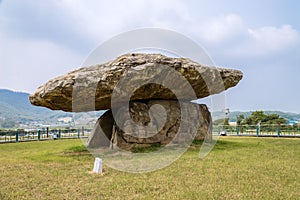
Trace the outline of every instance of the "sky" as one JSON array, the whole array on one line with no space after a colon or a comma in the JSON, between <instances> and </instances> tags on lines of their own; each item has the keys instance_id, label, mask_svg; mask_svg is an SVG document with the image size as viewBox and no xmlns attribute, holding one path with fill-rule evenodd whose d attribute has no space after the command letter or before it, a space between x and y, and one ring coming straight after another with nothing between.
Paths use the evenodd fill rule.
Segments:
<instances>
[{"instance_id":1,"label":"sky","mask_svg":"<svg viewBox=\"0 0 300 200\"><path fill-rule=\"evenodd\" d=\"M299 74L300 76L300 0L258 0L246 1L230 0L222 1L212 0L208 1L198 0L113 0L109 1L95 0L49 0L45 1L29 0L0 0L0 88L4 88L32 93L41 85L50 79L66 73L81 66L90 53L101 44L111 38L123 32L143 28L159 28L171 30L187 36L204 48L217 66L221 67L239 69L244 73L244 79L235 87L226 91L226 98L227 107L234 111L277 110L289 112L300 113L300 93L297 87L300 83Z\"/></svg>"}]
</instances>

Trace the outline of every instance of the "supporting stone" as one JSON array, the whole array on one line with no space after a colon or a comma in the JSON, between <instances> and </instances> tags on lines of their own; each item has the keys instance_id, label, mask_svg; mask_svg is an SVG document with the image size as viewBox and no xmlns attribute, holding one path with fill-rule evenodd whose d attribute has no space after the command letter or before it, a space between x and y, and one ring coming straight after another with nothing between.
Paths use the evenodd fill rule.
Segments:
<instances>
[{"instance_id":1,"label":"supporting stone","mask_svg":"<svg viewBox=\"0 0 300 200\"><path fill-rule=\"evenodd\" d=\"M130 102L129 107L130 115L126 115L124 107L119 108L115 114L119 121L123 122L124 128L128 132L124 132L116 123L111 110L106 111L98 120L91 134L87 144L88 148L97 148L106 147L112 149L118 147L122 149L130 150L134 147L148 147L155 144L163 146L172 143L182 143L195 139L199 140L203 139L208 135L210 138L212 132L211 128L212 122L210 113L206 105L201 105L188 102L180 104L176 101L168 100L148 100L150 101L136 102ZM166 115L166 121L161 128L159 124L162 118L161 113L150 113L156 110L149 111L150 107L158 104L164 108ZM182 112L188 113L188 119L182 119ZM148 126L154 127L154 130L145 130L143 126ZM135 124L142 126L132 126L128 121L133 120ZM199 114L197 111L199 108Z\"/></svg>"}]
</instances>

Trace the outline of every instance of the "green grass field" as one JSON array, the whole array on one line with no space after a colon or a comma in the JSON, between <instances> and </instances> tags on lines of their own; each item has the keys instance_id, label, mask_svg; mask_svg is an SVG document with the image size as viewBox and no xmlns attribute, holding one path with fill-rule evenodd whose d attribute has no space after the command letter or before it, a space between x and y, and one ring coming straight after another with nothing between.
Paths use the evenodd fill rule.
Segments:
<instances>
[{"instance_id":1,"label":"green grass field","mask_svg":"<svg viewBox=\"0 0 300 200\"><path fill-rule=\"evenodd\" d=\"M5 144L0 144L0 199L135 199L300 199L300 139L270 138L222 137L209 155L202 160L198 158L200 145L195 144L179 159L164 169L148 173L134 174L116 171L104 165L104 172L103 176L89 173L93 167L94 157L83 151L81 141L76 139Z\"/></svg>"}]
</instances>

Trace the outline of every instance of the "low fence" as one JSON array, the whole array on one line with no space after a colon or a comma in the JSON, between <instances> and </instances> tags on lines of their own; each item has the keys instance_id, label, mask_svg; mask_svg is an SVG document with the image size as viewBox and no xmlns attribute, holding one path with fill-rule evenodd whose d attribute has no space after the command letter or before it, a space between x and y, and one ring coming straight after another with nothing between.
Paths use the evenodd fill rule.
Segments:
<instances>
[{"instance_id":1,"label":"low fence","mask_svg":"<svg viewBox=\"0 0 300 200\"><path fill-rule=\"evenodd\" d=\"M266 137L270 136L271 137L300 137L300 126L282 125L242 125L234 126L225 125L221 126L214 126L213 129L213 133L216 134L221 135L225 133L226 135L247 136L261 136Z\"/></svg>"},{"instance_id":2,"label":"low fence","mask_svg":"<svg viewBox=\"0 0 300 200\"><path fill-rule=\"evenodd\" d=\"M36 141L53 139L82 138L87 138L91 132L92 129L83 127L79 129L52 129L46 128L48 129L26 131L24 130L10 130L0 131L0 143L16 142L31 141ZM226 132L226 135L237 136L246 136L269 137L300 137L300 126L280 125L259 125L261 126L253 125L244 125L234 126L225 125L221 126L213 126L213 135L222 135Z\"/></svg>"},{"instance_id":3,"label":"low fence","mask_svg":"<svg viewBox=\"0 0 300 200\"><path fill-rule=\"evenodd\" d=\"M84 138L88 137L91 132L91 129L79 128L81 129L47 129L49 128L42 130L32 130L28 131L22 130L10 130L0 131L0 143L14 142L33 141L46 140L53 139L57 139L78 138Z\"/></svg>"}]
</instances>

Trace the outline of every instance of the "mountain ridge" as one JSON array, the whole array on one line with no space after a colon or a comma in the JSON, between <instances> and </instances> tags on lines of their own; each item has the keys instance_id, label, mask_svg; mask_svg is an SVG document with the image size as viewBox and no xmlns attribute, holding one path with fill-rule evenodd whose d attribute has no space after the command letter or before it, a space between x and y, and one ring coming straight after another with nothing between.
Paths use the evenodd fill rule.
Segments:
<instances>
[{"instance_id":1,"label":"mountain ridge","mask_svg":"<svg viewBox=\"0 0 300 200\"><path fill-rule=\"evenodd\" d=\"M62 117L66 117L71 115L70 113L66 113L61 111L53 111L46 108L33 106L29 101L28 96L29 98L29 93L22 92L18 92L6 89L0 89L0 117L6 119L14 120L18 123L22 123L32 121L43 121L48 120L49 122L56 121L52 118Z\"/></svg>"}]
</instances>

